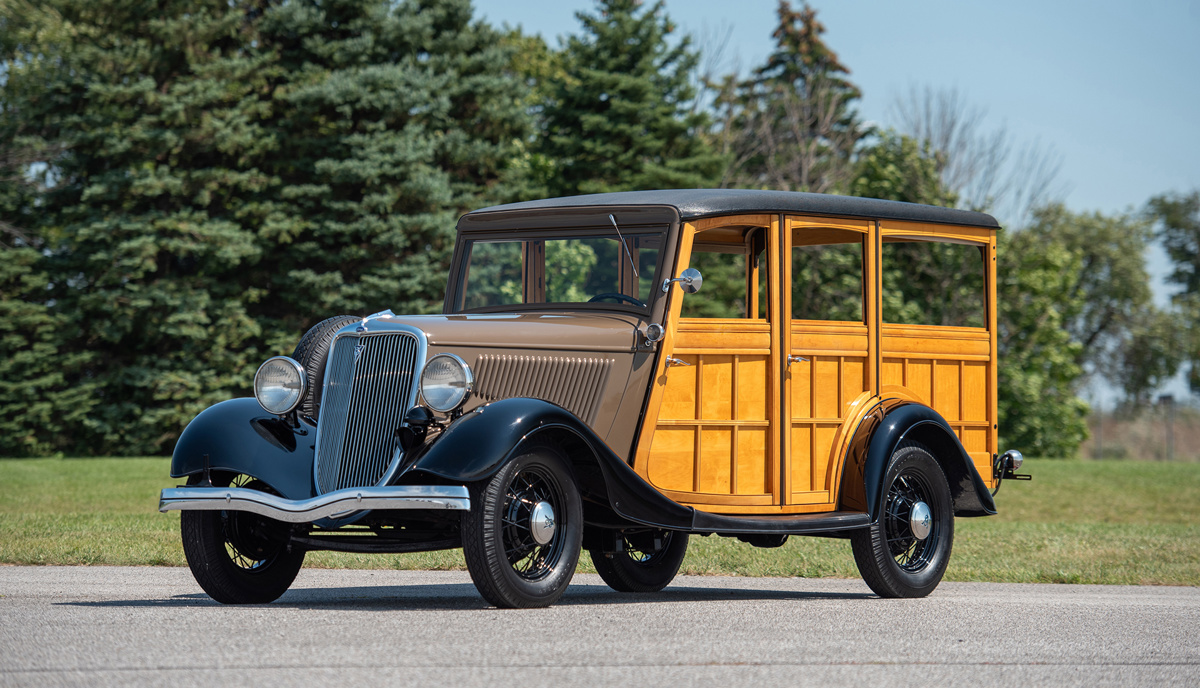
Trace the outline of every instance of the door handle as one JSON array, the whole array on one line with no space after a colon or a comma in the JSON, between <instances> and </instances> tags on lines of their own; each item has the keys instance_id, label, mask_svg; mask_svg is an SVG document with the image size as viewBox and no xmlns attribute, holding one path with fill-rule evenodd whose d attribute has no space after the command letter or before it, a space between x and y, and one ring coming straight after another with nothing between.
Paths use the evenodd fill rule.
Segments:
<instances>
[{"instance_id":1,"label":"door handle","mask_svg":"<svg viewBox=\"0 0 1200 688\"><path fill-rule=\"evenodd\" d=\"M668 357L667 360L668 367L677 366L691 366L692 364L678 358Z\"/></svg>"},{"instance_id":2,"label":"door handle","mask_svg":"<svg viewBox=\"0 0 1200 688\"><path fill-rule=\"evenodd\" d=\"M787 358L787 367L790 368L791 364L798 361L803 362L807 362L811 359L796 355L789 355Z\"/></svg>"}]
</instances>

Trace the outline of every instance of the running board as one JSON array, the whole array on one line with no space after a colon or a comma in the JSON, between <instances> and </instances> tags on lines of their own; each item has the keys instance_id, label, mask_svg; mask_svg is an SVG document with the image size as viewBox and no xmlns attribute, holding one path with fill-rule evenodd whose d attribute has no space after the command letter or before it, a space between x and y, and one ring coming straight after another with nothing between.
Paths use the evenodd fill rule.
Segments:
<instances>
[{"instance_id":1,"label":"running board","mask_svg":"<svg viewBox=\"0 0 1200 688\"><path fill-rule=\"evenodd\" d=\"M860 529L872 525L867 513L839 511L834 512L770 516L760 515L729 515L693 510L691 532L699 533L738 534L812 534Z\"/></svg>"}]
</instances>

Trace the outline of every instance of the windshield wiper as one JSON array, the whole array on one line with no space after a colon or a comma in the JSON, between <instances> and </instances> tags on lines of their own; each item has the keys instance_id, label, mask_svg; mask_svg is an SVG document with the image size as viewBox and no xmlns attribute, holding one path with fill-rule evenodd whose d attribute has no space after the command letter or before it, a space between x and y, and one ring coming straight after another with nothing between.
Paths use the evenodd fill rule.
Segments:
<instances>
[{"instance_id":1,"label":"windshield wiper","mask_svg":"<svg viewBox=\"0 0 1200 688\"><path fill-rule=\"evenodd\" d=\"M628 246L621 233L614 215L610 213L608 217L614 228L617 232L619 238L631 265L635 277L639 277L638 271Z\"/></svg>"}]
</instances>

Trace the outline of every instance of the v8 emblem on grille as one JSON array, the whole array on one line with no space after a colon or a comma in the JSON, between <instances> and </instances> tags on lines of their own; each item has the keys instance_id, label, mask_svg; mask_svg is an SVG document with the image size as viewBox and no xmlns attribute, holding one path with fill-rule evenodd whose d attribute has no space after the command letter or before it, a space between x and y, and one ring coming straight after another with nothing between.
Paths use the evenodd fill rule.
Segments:
<instances>
[{"instance_id":1,"label":"v8 emblem on grille","mask_svg":"<svg viewBox=\"0 0 1200 688\"><path fill-rule=\"evenodd\" d=\"M362 354L364 349L366 348L365 343L360 343L355 346L354 353L354 360L355 364L357 363Z\"/></svg>"}]
</instances>

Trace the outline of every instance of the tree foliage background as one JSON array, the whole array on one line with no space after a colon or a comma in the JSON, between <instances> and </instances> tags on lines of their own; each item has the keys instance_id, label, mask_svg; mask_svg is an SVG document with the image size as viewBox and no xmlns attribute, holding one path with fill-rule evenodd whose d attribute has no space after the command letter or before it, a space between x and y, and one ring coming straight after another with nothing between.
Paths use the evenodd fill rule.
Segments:
<instances>
[{"instance_id":1,"label":"tree foliage background","mask_svg":"<svg viewBox=\"0 0 1200 688\"><path fill-rule=\"evenodd\" d=\"M1200 202L1196 193L1168 193L1151 201L1144 212L1110 215L1071 212L1048 196L1054 160L1037 154L1009 156L1005 137L985 133L957 95L910 94L894 130L867 127L856 109L862 93L824 36L815 8L780 1L768 60L740 75L700 77L701 52L673 23L660 2L601 0L579 16L579 31L558 45L476 20L469 0L94 0L0 0L0 455L167 453L189 419L212 402L246 393L255 367L265 357L288 351L308 325L337 313L430 312L440 307L455 220L470 208L527 198L632 189L725 186L828 192L991 211L1018 198L1016 219L1002 234L1000 275L1001 433L1005 441L1040 456L1070 455L1087 434L1081 392L1091 379L1105 378L1138 405L1186 362L1198 390L1199 339L1189 325L1200 310ZM945 288L969 268L970 255L949 248L904 255L907 271L890 276L889 309L947 322L969 307ZM1143 251L1156 235L1165 242L1182 291L1170 308L1156 308L1150 297ZM854 256L831 251L800 277L811 298L836 303ZM706 288L738 283L736 264L705 266Z\"/></svg>"}]
</instances>

